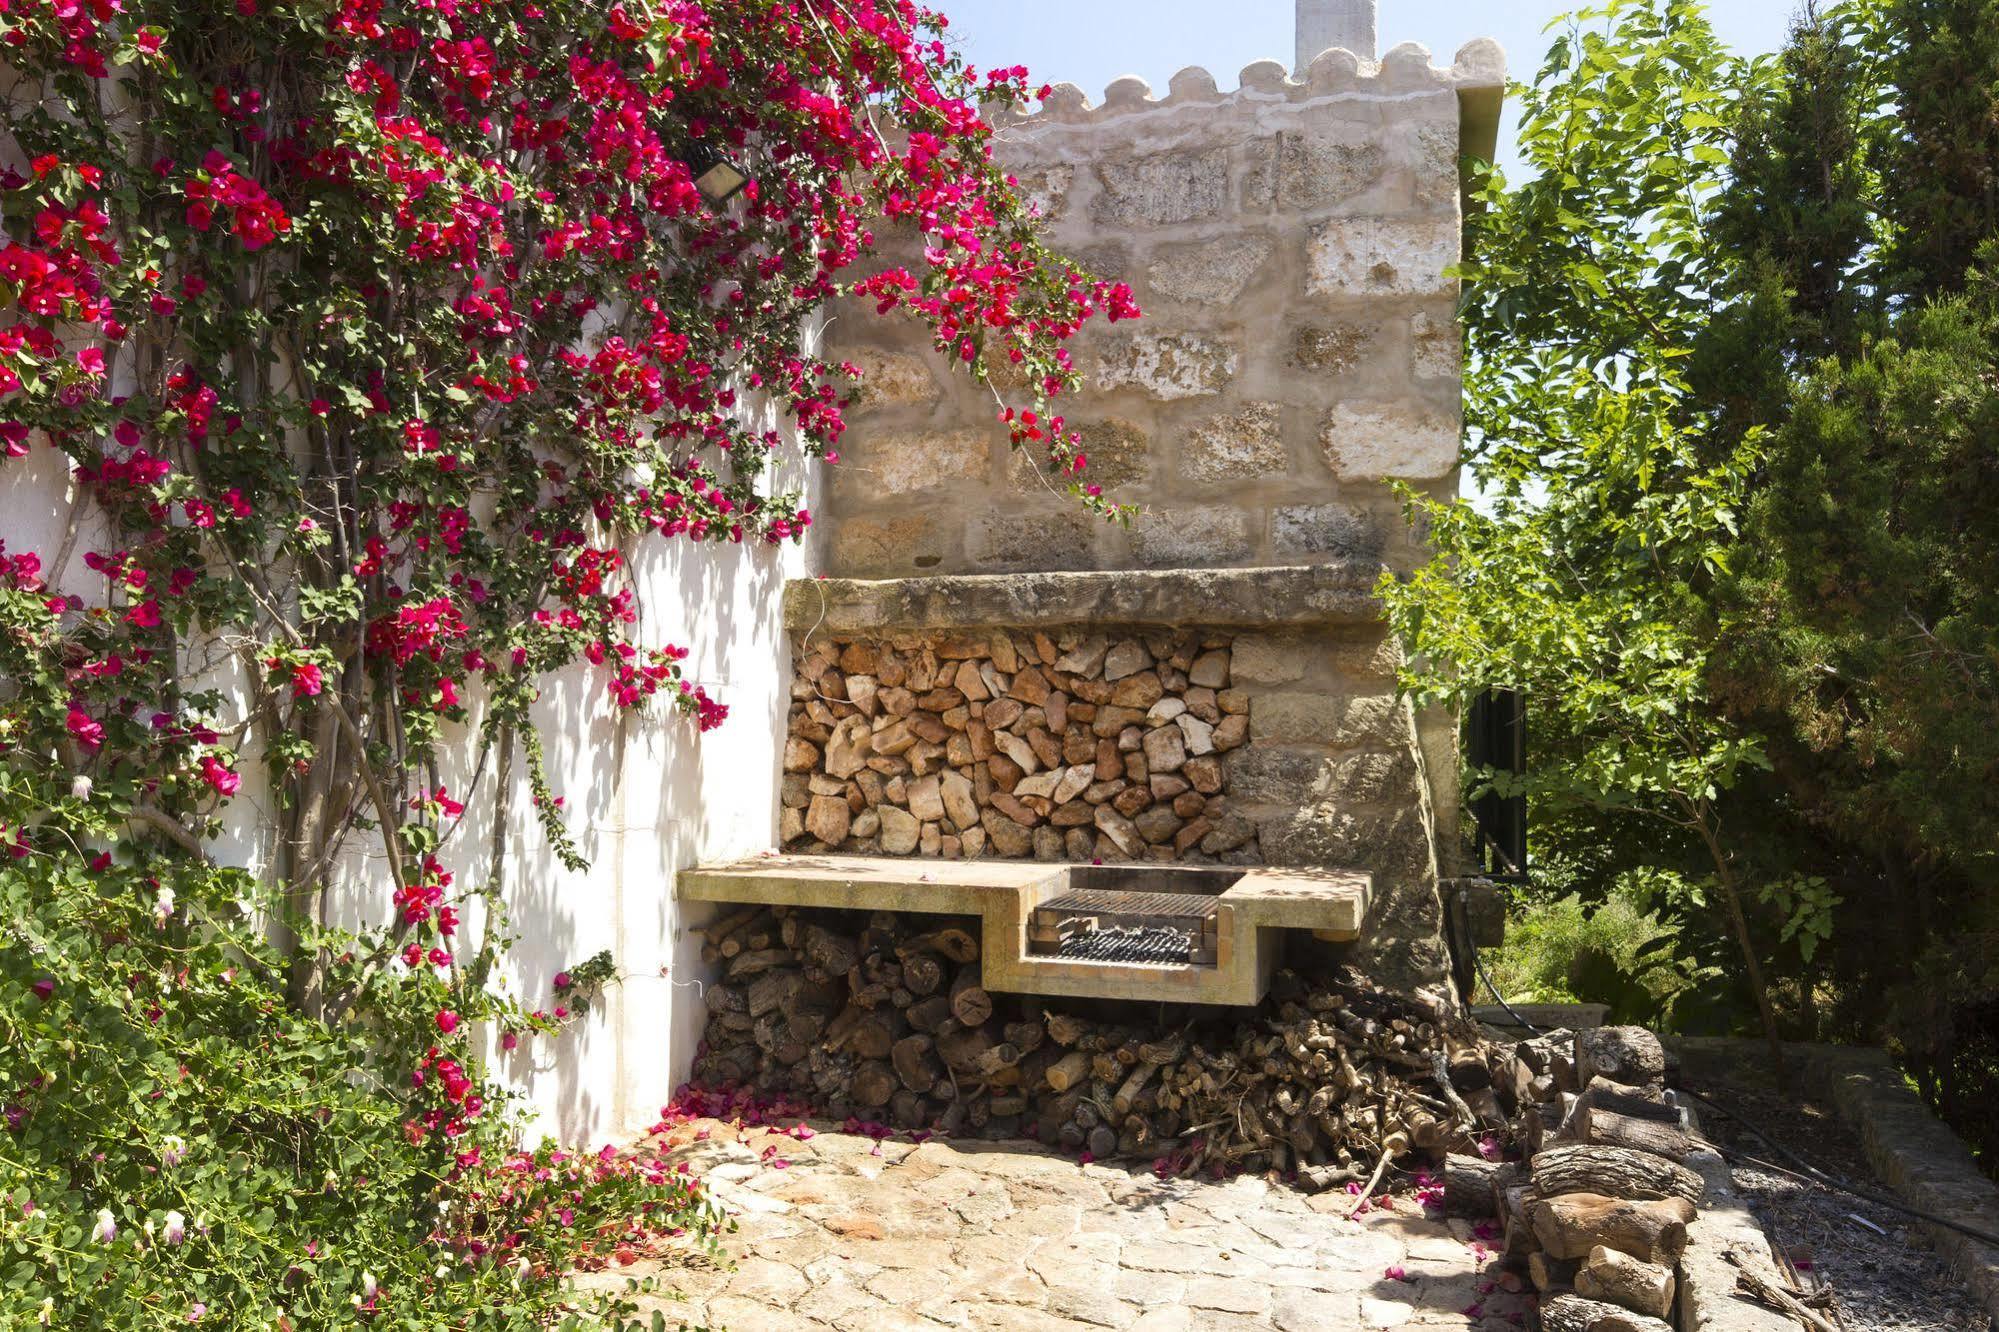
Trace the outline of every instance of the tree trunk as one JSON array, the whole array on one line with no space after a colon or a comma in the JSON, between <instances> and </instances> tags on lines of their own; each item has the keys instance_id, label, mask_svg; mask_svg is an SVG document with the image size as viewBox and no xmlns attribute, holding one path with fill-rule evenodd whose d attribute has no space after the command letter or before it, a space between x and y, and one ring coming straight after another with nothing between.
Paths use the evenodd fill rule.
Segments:
<instances>
[{"instance_id":1,"label":"tree trunk","mask_svg":"<svg viewBox=\"0 0 1999 1332\"><path fill-rule=\"evenodd\" d=\"M1722 890L1773 1061L1772 1071L1779 1090L1789 1089L1789 1076L1773 1005L1770 999L1733 872L1711 826L1704 803L1695 813L1696 826L1716 869L1718 883Z\"/></svg>"}]
</instances>

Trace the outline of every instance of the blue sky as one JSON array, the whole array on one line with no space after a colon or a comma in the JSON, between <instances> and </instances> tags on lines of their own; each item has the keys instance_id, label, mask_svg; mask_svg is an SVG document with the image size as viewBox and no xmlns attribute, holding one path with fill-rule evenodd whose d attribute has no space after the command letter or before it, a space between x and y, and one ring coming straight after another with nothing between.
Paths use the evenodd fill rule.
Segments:
<instances>
[{"instance_id":1,"label":"blue sky","mask_svg":"<svg viewBox=\"0 0 1999 1332\"><path fill-rule=\"evenodd\" d=\"M1293 47L1294 0L1230 0L1226 4L1191 0L930 0L947 13L969 59L981 67L1025 64L1039 81L1077 83L1097 102L1108 82L1123 74L1138 74L1162 94L1171 75L1188 64L1207 67L1224 90L1236 85L1236 72L1256 59L1275 58L1290 63ZM1382 51L1402 41L1420 41L1443 64L1466 40L1493 36L1506 49L1511 76L1530 80L1552 41L1544 25L1581 4L1550 0L1381 0L1379 27ZM1774 50L1781 44L1798 0L1711 0L1710 16L1723 40L1746 54ZM1503 127L1501 161L1508 160L1510 135Z\"/></svg>"}]
</instances>

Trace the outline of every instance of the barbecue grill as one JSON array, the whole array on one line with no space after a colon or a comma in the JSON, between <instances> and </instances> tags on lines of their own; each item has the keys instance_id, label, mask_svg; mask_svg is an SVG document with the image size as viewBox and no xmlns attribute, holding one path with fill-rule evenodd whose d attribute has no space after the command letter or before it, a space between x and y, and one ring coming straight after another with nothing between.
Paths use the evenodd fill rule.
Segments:
<instances>
[{"instance_id":1,"label":"barbecue grill","mask_svg":"<svg viewBox=\"0 0 1999 1332\"><path fill-rule=\"evenodd\" d=\"M1082 888L1063 892L1033 909L1028 924L1029 954L1081 961L1129 964L1214 967L1218 961L1219 897L1202 893ZM1213 886L1217 894L1228 885L1224 882Z\"/></svg>"}]
</instances>

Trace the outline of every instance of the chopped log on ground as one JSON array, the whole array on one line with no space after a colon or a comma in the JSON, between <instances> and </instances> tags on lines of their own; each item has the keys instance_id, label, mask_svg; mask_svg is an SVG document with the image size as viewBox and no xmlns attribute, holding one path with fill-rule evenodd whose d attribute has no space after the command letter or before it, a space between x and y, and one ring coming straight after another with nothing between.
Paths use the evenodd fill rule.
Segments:
<instances>
[{"instance_id":1,"label":"chopped log on ground","mask_svg":"<svg viewBox=\"0 0 1999 1332\"><path fill-rule=\"evenodd\" d=\"M829 976L844 976L859 962L860 956L854 939L834 932L817 925L808 925L804 931L803 952L806 960Z\"/></svg>"},{"instance_id":2,"label":"chopped log on ground","mask_svg":"<svg viewBox=\"0 0 1999 1332\"><path fill-rule=\"evenodd\" d=\"M889 1065L878 1060L869 1060L855 1068L851 1081L851 1094L856 1105L870 1110L888 1104L898 1087L897 1077Z\"/></svg>"},{"instance_id":3,"label":"chopped log on ground","mask_svg":"<svg viewBox=\"0 0 1999 1332\"><path fill-rule=\"evenodd\" d=\"M1499 1199L1495 1192L1495 1185L1504 1166L1497 1162L1487 1161L1483 1157L1461 1154L1446 1155L1442 1173L1444 1192L1444 1208L1447 1215L1472 1219L1498 1216Z\"/></svg>"},{"instance_id":4,"label":"chopped log on ground","mask_svg":"<svg viewBox=\"0 0 1999 1332\"><path fill-rule=\"evenodd\" d=\"M1529 1278L1535 1290L1545 1295L1565 1293L1573 1290L1576 1276L1582 1265L1576 1260L1555 1258L1543 1252L1535 1252L1527 1256Z\"/></svg>"},{"instance_id":5,"label":"chopped log on ground","mask_svg":"<svg viewBox=\"0 0 1999 1332\"><path fill-rule=\"evenodd\" d=\"M1531 1100L1546 1100L1555 1091L1573 1092L1579 1089L1575 1060L1574 1034L1566 1029L1557 1029L1518 1043L1514 1049L1513 1079L1516 1100L1526 1104L1525 1089L1530 1081L1544 1077L1549 1079L1549 1089Z\"/></svg>"},{"instance_id":6,"label":"chopped log on ground","mask_svg":"<svg viewBox=\"0 0 1999 1332\"><path fill-rule=\"evenodd\" d=\"M933 1057L934 1042L932 1036L916 1032L894 1043L891 1052L891 1063L904 1087L918 1094L926 1093L934 1087L941 1072L939 1062Z\"/></svg>"},{"instance_id":7,"label":"chopped log on ground","mask_svg":"<svg viewBox=\"0 0 1999 1332\"><path fill-rule=\"evenodd\" d=\"M1539 1311L1542 1332L1673 1332L1671 1325L1664 1321L1613 1305L1566 1294L1542 1301Z\"/></svg>"},{"instance_id":8,"label":"chopped log on ground","mask_svg":"<svg viewBox=\"0 0 1999 1332\"><path fill-rule=\"evenodd\" d=\"M1527 1214L1541 1248L1557 1258L1585 1259L1597 1245L1615 1249L1649 1263L1675 1263L1687 1245L1687 1225L1695 1217L1694 1205L1678 1198L1652 1201L1631 1201L1581 1193L1533 1200L1526 1205Z\"/></svg>"},{"instance_id":9,"label":"chopped log on ground","mask_svg":"<svg viewBox=\"0 0 1999 1332\"><path fill-rule=\"evenodd\" d=\"M1636 1118L1610 1111L1579 1105L1574 1114L1567 1137L1583 1145L1622 1148L1647 1152L1678 1162L1684 1161L1692 1146L1687 1133L1677 1125Z\"/></svg>"},{"instance_id":10,"label":"chopped log on ground","mask_svg":"<svg viewBox=\"0 0 1999 1332\"><path fill-rule=\"evenodd\" d=\"M1071 1051L1049 1066L1043 1076L1049 1088L1058 1093L1064 1093L1091 1076L1091 1056L1085 1051Z\"/></svg>"},{"instance_id":11,"label":"chopped log on ground","mask_svg":"<svg viewBox=\"0 0 1999 1332\"><path fill-rule=\"evenodd\" d=\"M1674 1272L1670 1267L1644 1262L1627 1254L1600 1245L1592 1250L1576 1275L1574 1284L1577 1295L1616 1305L1657 1318L1666 1318L1672 1309L1677 1284Z\"/></svg>"},{"instance_id":12,"label":"chopped log on ground","mask_svg":"<svg viewBox=\"0 0 1999 1332\"><path fill-rule=\"evenodd\" d=\"M1645 1028L1633 1026L1590 1028L1575 1033L1574 1058L1577 1076L1584 1085L1598 1076L1628 1086L1643 1087L1663 1084L1665 1073L1665 1052L1657 1036Z\"/></svg>"},{"instance_id":13,"label":"chopped log on ground","mask_svg":"<svg viewBox=\"0 0 1999 1332\"><path fill-rule=\"evenodd\" d=\"M903 986L916 996L928 996L937 990L942 983L944 974L943 964L937 956L924 952L906 952L902 958Z\"/></svg>"},{"instance_id":14,"label":"chopped log on ground","mask_svg":"<svg viewBox=\"0 0 1999 1332\"><path fill-rule=\"evenodd\" d=\"M1697 1205L1704 1194L1704 1184L1696 1172L1652 1153L1619 1147L1574 1145L1550 1147L1529 1159L1534 1189L1543 1198L1575 1193L1589 1193L1636 1201L1678 1198Z\"/></svg>"},{"instance_id":15,"label":"chopped log on ground","mask_svg":"<svg viewBox=\"0 0 1999 1332\"><path fill-rule=\"evenodd\" d=\"M978 983L978 974L976 968L968 968L961 972L951 988L951 1003L953 1016L966 1027L978 1027L992 1017L994 1009L992 998Z\"/></svg>"},{"instance_id":16,"label":"chopped log on ground","mask_svg":"<svg viewBox=\"0 0 1999 1332\"><path fill-rule=\"evenodd\" d=\"M1525 1262L1542 1247L1532 1223L1528 1208L1533 1198L1532 1188L1524 1181L1502 1189L1500 1215L1503 1228L1502 1255L1510 1261Z\"/></svg>"},{"instance_id":17,"label":"chopped log on ground","mask_svg":"<svg viewBox=\"0 0 1999 1332\"><path fill-rule=\"evenodd\" d=\"M1521 1116L1520 1133L1523 1149L1531 1157L1558 1141L1573 1098L1558 1098L1529 1106Z\"/></svg>"},{"instance_id":18,"label":"chopped log on ground","mask_svg":"<svg viewBox=\"0 0 1999 1332\"><path fill-rule=\"evenodd\" d=\"M976 935L965 929L954 927L944 927L913 939L908 946L914 950L928 949L937 952L952 962L964 964L976 961L979 956L979 944Z\"/></svg>"},{"instance_id":19,"label":"chopped log on ground","mask_svg":"<svg viewBox=\"0 0 1999 1332\"><path fill-rule=\"evenodd\" d=\"M1678 1124L1682 1119L1680 1109L1666 1102L1663 1087L1635 1087L1597 1076L1580 1093L1580 1101L1593 1107L1612 1111L1634 1117Z\"/></svg>"}]
</instances>

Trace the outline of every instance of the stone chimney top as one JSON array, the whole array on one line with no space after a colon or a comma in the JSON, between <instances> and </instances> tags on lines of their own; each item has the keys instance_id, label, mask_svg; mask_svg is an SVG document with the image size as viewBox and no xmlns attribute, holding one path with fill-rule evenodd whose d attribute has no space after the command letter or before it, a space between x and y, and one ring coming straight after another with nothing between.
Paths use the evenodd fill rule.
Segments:
<instances>
[{"instance_id":1,"label":"stone chimney top","mask_svg":"<svg viewBox=\"0 0 1999 1332\"><path fill-rule=\"evenodd\" d=\"M1325 50L1336 47L1350 50L1364 61L1373 61L1376 56L1376 0L1296 0L1296 73L1301 77L1314 58Z\"/></svg>"}]
</instances>

